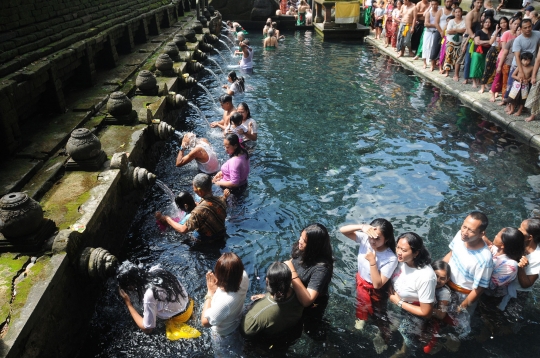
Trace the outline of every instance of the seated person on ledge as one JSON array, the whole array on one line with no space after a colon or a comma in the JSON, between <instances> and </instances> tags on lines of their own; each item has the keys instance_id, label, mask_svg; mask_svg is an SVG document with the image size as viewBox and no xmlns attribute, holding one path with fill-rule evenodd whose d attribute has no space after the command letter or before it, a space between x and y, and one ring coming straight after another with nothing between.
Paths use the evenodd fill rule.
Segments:
<instances>
[{"instance_id":1,"label":"seated person on ledge","mask_svg":"<svg viewBox=\"0 0 540 358\"><path fill-rule=\"evenodd\" d=\"M212 179L208 174L200 173L195 176L193 180L193 191L202 198L198 205L192 210L189 219L183 224L177 223L174 219L159 212L155 212L155 218L165 224L167 224L180 233L192 232L194 237L203 242L211 242L223 239L226 233L225 229L226 207L226 199L230 194L229 190L224 190L224 195L221 197L214 196L212 192Z\"/></svg>"}]
</instances>

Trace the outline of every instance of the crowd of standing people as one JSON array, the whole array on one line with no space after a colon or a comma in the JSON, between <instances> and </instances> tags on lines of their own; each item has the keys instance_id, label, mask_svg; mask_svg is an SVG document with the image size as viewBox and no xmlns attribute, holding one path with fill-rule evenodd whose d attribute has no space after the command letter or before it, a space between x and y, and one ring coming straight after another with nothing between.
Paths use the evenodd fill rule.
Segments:
<instances>
[{"instance_id":1,"label":"crowd of standing people","mask_svg":"<svg viewBox=\"0 0 540 358\"><path fill-rule=\"evenodd\" d=\"M539 78L540 60L537 56L540 40L540 24L538 12L530 4L510 17L502 16L495 20L496 11L491 0L479 0L473 1L470 9L462 9L460 0L443 0L443 5L437 0L422 0L415 3L409 0L380 0L373 2L366 0L363 22L366 26L371 26L375 33L375 39L385 41L385 47L392 46L397 53L397 57L408 55L424 62L423 68L433 71L437 68L442 76L451 76L457 82L461 80L463 84L472 83L473 88L478 88L479 93L489 92L489 100L494 103L500 95L499 105L504 106L507 114L521 116L525 107L531 112L524 121L533 121L540 112L540 93L536 84Z\"/></svg>"}]
</instances>

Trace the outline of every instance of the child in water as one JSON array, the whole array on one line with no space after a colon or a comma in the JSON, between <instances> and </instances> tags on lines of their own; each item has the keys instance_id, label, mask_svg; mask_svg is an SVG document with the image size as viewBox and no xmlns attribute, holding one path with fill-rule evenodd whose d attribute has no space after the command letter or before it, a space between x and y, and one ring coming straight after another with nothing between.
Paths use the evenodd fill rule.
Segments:
<instances>
[{"instance_id":1,"label":"child in water","mask_svg":"<svg viewBox=\"0 0 540 358\"><path fill-rule=\"evenodd\" d=\"M241 142L241 136L239 132L240 128L243 132L248 132L248 127L243 124L242 125L243 118L242 114L236 112L230 116L230 123L228 128L224 131L224 135L231 133L237 134Z\"/></svg>"},{"instance_id":2,"label":"child in water","mask_svg":"<svg viewBox=\"0 0 540 358\"><path fill-rule=\"evenodd\" d=\"M184 225L187 220L190 216L191 215L191 211L196 207L196 204L192 195L185 191L181 191L175 198L175 202L177 207L181 210L185 212L186 214L180 221L179 223L183 225Z\"/></svg>"}]
</instances>

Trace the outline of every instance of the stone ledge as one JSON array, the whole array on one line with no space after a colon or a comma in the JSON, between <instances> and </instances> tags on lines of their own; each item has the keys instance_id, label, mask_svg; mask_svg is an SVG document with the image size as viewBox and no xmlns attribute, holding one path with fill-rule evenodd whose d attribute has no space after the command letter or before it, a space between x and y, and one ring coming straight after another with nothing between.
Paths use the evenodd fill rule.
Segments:
<instances>
[{"instance_id":1,"label":"stone ledge","mask_svg":"<svg viewBox=\"0 0 540 358\"><path fill-rule=\"evenodd\" d=\"M410 57L402 57L398 58L396 53L392 47L385 48L383 42L377 40L371 35L365 38L366 42L380 50L383 54L388 55L405 67L411 70L415 73L443 90L448 92L457 97L466 105L485 116L488 120L492 121L515 136L519 140L526 144L534 147L540 149L540 122L534 121L529 123L524 121L525 116L517 117L508 115L504 112L504 108L493 103L489 102L489 93L480 94L470 85L465 85L460 82L453 81L452 76L444 77L439 74L438 70L432 71L422 68L423 63L420 59L415 61Z\"/></svg>"}]
</instances>

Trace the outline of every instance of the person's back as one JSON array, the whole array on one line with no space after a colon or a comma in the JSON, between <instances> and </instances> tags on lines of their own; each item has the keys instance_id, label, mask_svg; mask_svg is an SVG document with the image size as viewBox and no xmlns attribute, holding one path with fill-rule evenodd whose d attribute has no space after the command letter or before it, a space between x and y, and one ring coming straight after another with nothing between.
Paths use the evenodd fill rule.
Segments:
<instances>
[{"instance_id":1,"label":"person's back","mask_svg":"<svg viewBox=\"0 0 540 358\"><path fill-rule=\"evenodd\" d=\"M250 309L242 320L241 327L244 334L247 338L266 338L279 336L296 326L302 317L303 307L293 290L291 296L282 302L276 302L268 292L263 298L258 300Z\"/></svg>"}]
</instances>

